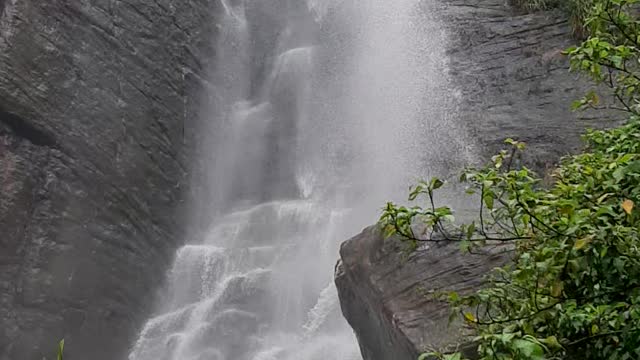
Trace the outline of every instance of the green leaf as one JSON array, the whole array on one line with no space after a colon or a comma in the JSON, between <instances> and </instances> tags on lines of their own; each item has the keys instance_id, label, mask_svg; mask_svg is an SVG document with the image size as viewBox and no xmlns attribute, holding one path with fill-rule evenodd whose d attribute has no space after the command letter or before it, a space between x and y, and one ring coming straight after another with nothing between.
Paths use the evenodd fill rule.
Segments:
<instances>
[{"instance_id":1,"label":"green leaf","mask_svg":"<svg viewBox=\"0 0 640 360\"><path fill-rule=\"evenodd\" d=\"M456 353L452 354L448 354L443 357L443 360L461 360L461 356L463 356L459 353Z\"/></svg>"},{"instance_id":2,"label":"green leaf","mask_svg":"<svg viewBox=\"0 0 640 360\"><path fill-rule=\"evenodd\" d=\"M452 215L451 214L447 214L447 215L442 216L442 220L445 222L450 223L454 223L455 221L455 217Z\"/></svg>"},{"instance_id":3,"label":"green leaf","mask_svg":"<svg viewBox=\"0 0 640 360\"><path fill-rule=\"evenodd\" d=\"M389 238L394 235L396 234L396 229L394 225L393 224L389 224L385 226L383 235L385 239Z\"/></svg>"},{"instance_id":4,"label":"green leaf","mask_svg":"<svg viewBox=\"0 0 640 360\"><path fill-rule=\"evenodd\" d=\"M63 339L59 342L58 347L57 356L57 360L63 360L64 345L65 343L64 339Z\"/></svg>"},{"instance_id":5,"label":"green leaf","mask_svg":"<svg viewBox=\"0 0 640 360\"><path fill-rule=\"evenodd\" d=\"M576 100L572 102L571 106L571 110L574 111L578 110L579 109L584 106L586 102L582 100Z\"/></svg>"},{"instance_id":6,"label":"green leaf","mask_svg":"<svg viewBox=\"0 0 640 360\"><path fill-rule=\"evenodd\" d=\"M558 296L559 298L562 293L562 291L564 286L562 281L558 280L553 284L553 285L551 289L551 295L557 298Z\"/></svg>"},{"instance_id":7,"label":"green leaf","mask_svg":"<svg viewBox=\"0 0 640 360\"><path fill-rule=\"evenodd\" d=\"M471 246L472 245L470 241L466 240L464 240L460 242L460 248L461 252L466 253L470 252Z\"/></svg>"},{"instance_id":8,"label":"green leaf","mask_svg":"<svg viewBox=\"0 0 640 360\"><path fill-rule=\"evenodd\" d=\"M608 193L607 193L603 195L598 198L596 202L598 203L596 204L601 204L606 198L614 194Z\"/></svg>"},{"instance_id":9,"label":"green leaf","mask_svg":"<svg viewBox=\"0 0 640 360\"><path fill-rule=\"evenodd\" d=\"M472 222L467 226L466 233L467 240L471 240L475 232L476 227L475 222Z\"/></svg>"},{"instance_id":10,"label":"green leaf","mask_svg":"<svg viewBox=\"0 0 640 360\"><path fill-rule=\"evenodd\" d=\"M432 178L430 184L429 188L432 190L436 190L440 188L444 185L444 182L441 180L437 178Z\"/></svg>"},{"instance_id":11,"label":"green leaf","mask_svg":"<svg viewBox=\"0 0 640 360\"><path fill-rule=\"evenodd\" d=\"M600 258L605 258L607 254L608 250L608 247L603 247L600 252Z\"/></svg>"},{"instance_id":12,"label":"green leaf","mask_svg":"<svg viewBox=\"0 0 640 360\"><path fill-rule=\"evenodd\" d=\"M464 317L467 322L473 323L477 322L477 320L475 316L470 312L466 312L465 314L464 312Z\"/></svg>"},{"instance_id":13,"label":"green leaf","mask_svg":"<svg viewBox=\"0 0 640 360\"><path fill-rule=\"evenodd\" d=\"M552 349L561 349L562 347L557 338L558 337L551 335L553 336L548 336L546 339L542 340L543 343Z\"/></svg>"},{"instance_id":14,"label":"green leaf","mask_svg":"<svg viewBox=\"0 0 640 360\"><path fill-rule=\"evenodd\" d=\"M617 67L621 67L622 65L623 60L621 56L612 56L608 59Z\"/></svg>"},{"instance_id":15,"label":"green leaf","mask_svg":"<svg viewBox=\"0 0 640 360\"><path fill-rule=\"evenodd\" d=\"M493 209L494 205L494 196L492 192L485 192L484 197L484 201L488 209Z\"/></svg>"},{"instance_id":16,"label":"green leaf","mask_svg":"<svg viewBox=\"0 0 640 360\"><path fill-rule=\"evenodd\" d=\"M423 189L424 188L420 185L417 185L411 192L409 196L409 201L413 201L422 193Z\"/></svg>"},{"instance_id":17,"label":"green leaf","mask_svg":"<svg viewBox=\"0 0 640 360\"><path fill-rule=\"evenodd\" d=\"M540 360L544 360L544 351L542 347L538 344L534 342L527 340L517 339L513 341L514 346L518 351L518 352L524 356L523 359Z\"/></svg>"},{"instance_id":18,"label":"green leaf","mask_svg":"<svg viewBox=\"0 0 640 360\"><path fill-rule=\"evenodd\" d=\"M586 237L581 239L580 239L575 242L574 247L575 250L580 250L590 243L593 238L594 237Z\"/></svg>"},{"instance_id":19,"label":"green leaf","mask_svg":"<svg viewBox=\"0 0 640 360\"><path fill-rule=\"evenodd\" d=\"M628 153L630 154L624 154L618 161L621 163L626 163L633 159L636 155L637 156L636 154L632 154Z\"/></svg>"}]
</instances>

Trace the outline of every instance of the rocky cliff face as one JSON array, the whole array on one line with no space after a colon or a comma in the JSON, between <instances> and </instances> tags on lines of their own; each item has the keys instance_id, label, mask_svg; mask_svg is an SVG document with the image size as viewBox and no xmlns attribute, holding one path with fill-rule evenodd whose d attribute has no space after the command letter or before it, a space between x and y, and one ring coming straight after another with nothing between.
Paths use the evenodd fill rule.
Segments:
<instances>
[{"instance_id":1,"label":"rocky cliff face","mask_svg":"<svg viewBox=\"0 0 640 360\"><path fill-rule=\"evenodd\" d=\"M212 59L210 43L216 31L213 15L219 11L220 1L208 0L109 1L105 0L0 0L0 232L0 360L53 359L57 339L66 338L69 358L100 360L121 359L132 336L150 308L152 294L181 238L180 221L175 210L180 203L188 171L185 161L194 132L200 80L209 65L200 59Z\"/></svg>"},{"instance_id":2,"label":"rocky cliff face","mask_svg":"<svg viewBox=\"0 0 640 360\"><path fill-rule=\"evenodd\" d=\"M462 100L458 115L477 141L479 155L486 157L501 147L505 138L512 137L528 142L528 159L541 171L552 165L560 156L577 149L580 145L579 134L585 127L606 125L605 114L597 113L572 114L569 105L588 90L589 82L568 71L568 62L560 53L574 42L567 19L561 12L546 12L524 15L505 5L505 0L440 0L439 10L450 37L448 53L451 76ZM343 314L355 330L365 360L415 360L422 351L456 343L460 335L456 327L447 327L447 305L428 298L424 293L434 289L469 290L479 285L482 275L505 260L495 253L482 256L462 256L453 245L438 245L404 259L399 241L384 241L374 229L369 229L343 244L336 278Z\"/></svg>"},{"instance_id":3,"label":"rocky cliff face","mask_svg":"<svg viewBox=\"0 0 640 360\"><path fill-rule=\"evenodd\" d=\"M481 155L493 155L507 137L514 137L528 143L528 153L539 168L545 168L552 164L561 156L580 148L580 135L585 127L595 127L607 125L606 119L616 115L611 113L590 112L572 113L570 109L571 103L585 94L592 86L590 81L575 73L570 73L568 61L561 52L576 42L565 14L560 11L540 12L532 14L522 14L507 5L505 0L440 0L440 10L450 37L448 49L452 78L463 102L458 115L479 142Z\"/></svg>"}]
</instances>

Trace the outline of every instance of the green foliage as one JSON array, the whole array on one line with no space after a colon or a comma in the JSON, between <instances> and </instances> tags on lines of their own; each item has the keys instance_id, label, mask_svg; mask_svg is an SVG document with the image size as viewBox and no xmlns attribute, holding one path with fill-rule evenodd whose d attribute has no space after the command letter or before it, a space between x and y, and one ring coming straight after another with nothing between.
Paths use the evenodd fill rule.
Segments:
<instances>
[{"instance_id":1,"label":"green foliage","mask_svg":"<svg viewBox=\"0 0 640 360\"><path fill-rule=\"evenodd\" d=\"M571 21L574 34L576 37L583 38L586 34L585 21L592 6L595 0L511 0L512 5L527 12L532 12L542 10L547 10L557 8L564 10L569 16Z\"/></svg>"},{"instance_id":2,"label":"green foliage","mask_svg":"<svg viewBox=\"0 0 640 360\"><path fill-rule=\"evenodd\" d=\"M602 84L610 88L623 109L636 115L640 114L638 99L640 95L640 74L638 69L640 56L640 21L637 16L639 0L600 0L595 2L589 13L586 23L587 30L592 36L579 46L568 49L566 53L570 56L572 69L587 73L597 84ZM591 93L574 104L574 108L592 107L597 108L601 106L599 97L595 93Z\"/></svg>"},{"instance_id":3,"label":"green foliage","mask_svg":"<svg viewBox=\"0 0 640 360\"><path fill-rule=\"evenodd\" d=\"M426 353L421 355L418 359L419 360L427 360L431 358L436 357L439 359L444 360L462 360L462 355L459 353L450 354L434 353Z\"/></svg>"},{"instance_id":4,"label":"green foliage","mask_svg":"<svg viewBox=\"0 0 640 360\"><path fill-rule=\"evenodd\" d=\"M523 143L509 141L511 148L494 157L490 166L465 172L461 178L469 185L469 192L479 195L480 220L467 225L453 226L452 210L446 207L434 207L434 194L443 182L436 180L418 185L412 192L411 199L426 198L428 206L407 208L388 203L380 220L389 235L397 233L409 242L442 241L436 234L444 235L446 240L459 242L464 250L471 251L487 243L512 242L515 249L513 264L495 270L490 277L490 286L470 295L448 294L454 312L461 314L467 325L476 331L480 359L532 359L640 359L640 252L638 238L640 230L640 212L634 204L640 204L640 121L634 119L625 126L607 131L591 131L585 135L590 151L564 159L554 175L556 183L548 189L541 186L541 180L525 167L518 165L518 155L523 149ZM427 229L416 233L416 223Z\"/></svg>"},{"instance_id":5,"label":"green foliage","mask_svg":"<svg viewBox=\"0 0 640 360\"><path fill-rule=\"evenodd\" d=\"M587 147L581 154L564 158L552 175L554 183L546 187L535 173L522 165L523 143L507 139L508 149L498 153L486 167L466 170L460 180L468 185L467 192L478 199L478 220L457 226L451 208L437 205L434 196L444 183L436 179L418 184L411 192L410 201L425 200L426 206L407 207L388 203L379 221L387 236L396 234L417 249L422 242L455 241L466 252L473 252L486 245L505 244L513 253L513 262L490 273L487 287L468 295L453 292L442 296L451 304L452 314L462 318L467 327L473 330L481 360L601 359L620 360L640 359L640 80L639 63L640 23L637 18L639 0L589 0L584 25L591 36L580 45L568 50L573 70L585 72L598 83L608 85L620 106L630 117L625 125L609 130L589 130L584 137ZM592 91L574 105L576 109L601 106L600 97ZM450 360L462 360L461 353L445 354L434 352L421 356Z\"/></svg>"},{"instance_id":6,"label":"green foliage","mask_svg":"<svg viewBox=\"0 0 640 360\"><path fill-rule=\"evenodd\" d=\"M594 3L601 0L564 0L562 1L565 11L569 14L571 25L573 30L573 34L576 38L583 39L586 37L589 32L586 25L591 9Z\"/></svg>"},{"instance_id":7,"label":"green foliage","mask_svg":"<svg viewBox=\"0 0 640 360\"><path fill-rule=\"evenodd\" d=\"M57 360L63 360L64 344L64 339L58 343L57 356Z\"/></svg>"}]
</instances>

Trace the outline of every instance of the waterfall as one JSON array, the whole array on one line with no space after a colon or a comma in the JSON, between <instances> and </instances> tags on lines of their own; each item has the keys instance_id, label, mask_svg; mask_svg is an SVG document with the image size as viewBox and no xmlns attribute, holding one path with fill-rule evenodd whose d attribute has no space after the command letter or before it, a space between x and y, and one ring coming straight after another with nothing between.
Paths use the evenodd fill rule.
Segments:
<instances>
[{"instance_id":1,"label":"waterfall","mask_svg":"<svg viewBox=\"0 0 640 360\"><path fill-rule=\"evenodd\" d=\"M177 252L163 299L155 316L148 320L130 352L129 360L352 360L361 359L354 334L342 318L332 277L340 243L373 222L385 201L403 199L409 184L421 177L448 172L469 160L471 144L455 122L456 93L448 83L445 50L446 35L436 19L434 4L427 0L308 0L224 0L215 66L211 71L213 105L205 111L203 130L212 135L200 147L211 156L205 165L211 182L200 198L211 204L206 212L211 218L206 235L189 242Z\"/></svg>"}]
</instances>

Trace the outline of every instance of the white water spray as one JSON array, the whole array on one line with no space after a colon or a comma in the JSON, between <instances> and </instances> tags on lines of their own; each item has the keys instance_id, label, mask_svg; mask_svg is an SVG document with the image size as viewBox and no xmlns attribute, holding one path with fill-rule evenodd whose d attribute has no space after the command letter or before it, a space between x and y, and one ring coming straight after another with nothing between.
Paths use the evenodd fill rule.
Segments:
<instances>
[{"instance_id":1,"label":"white water spray","mask_svg":"<svg viewBox=\"0 0 640 360\"><path fill-rule=\"evenodd\" d=\"M408 185L420 177L446 172L468 161L468 141L452 119L456 108L446 76L445 36L433 14L434 8L429 0L340 0L312 0L307 4L299 0L256 1L222 0L225 12L217 51L217 64L211 75L216 102L205 118L213 136L202 148L214 155L207 167L211 177L210 192L201 196L211 200L211 224L206 237L180 248L169 276L166 299L157 315L148 321L128 358L134 360L356 360L360 358L355 338L341 315L331 275L340 243L375 221L383 202L404 197Z\"/></svg>"}]
</instances>

